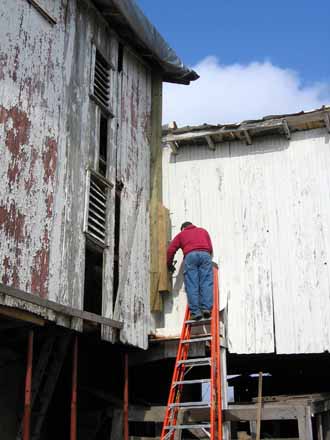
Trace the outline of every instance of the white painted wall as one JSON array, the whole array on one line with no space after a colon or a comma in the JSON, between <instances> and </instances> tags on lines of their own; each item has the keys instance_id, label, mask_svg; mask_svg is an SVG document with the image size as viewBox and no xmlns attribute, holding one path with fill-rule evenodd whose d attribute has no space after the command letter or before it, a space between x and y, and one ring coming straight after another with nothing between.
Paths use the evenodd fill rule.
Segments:
<instances>
[{"instance_id":1,"label":"white painted wall","mask_svg":"<svg viewBox=\"0 0 330 440\"><path fill-rule=\"evenodd\" d=\"M325 129L316 129L293 134L291 141L279 136L271 136L253 140L253 145L248 146L243 142L218 144L215 152L204 146L183 146L177 156L173 156L169 148L164 149L163 163L164 181L163 192L164 204L171 210L172 236L178 233L182 222L188 220L207 229L212 237L215 252L214 260L220 264L220 296L222 307L228 302L228 341L230 351L234 353L312 353L322 352L330 349L330 139ZM174 293L165 298L165 314L155 320L157 336L175 336L180 332L186 302L182 284L182 270L174 278Z\"/></svg>"}]
</instances>

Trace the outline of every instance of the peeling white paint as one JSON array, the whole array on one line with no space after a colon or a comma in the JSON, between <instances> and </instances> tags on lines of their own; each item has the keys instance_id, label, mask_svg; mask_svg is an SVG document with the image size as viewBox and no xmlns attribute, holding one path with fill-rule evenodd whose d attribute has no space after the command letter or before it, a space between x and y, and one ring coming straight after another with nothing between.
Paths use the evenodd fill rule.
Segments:
<instances>
[{"instance_id":1,"label":"peeling white paint","mask_svg":"<svg viewBox=\"0 0 330 440\"><path fill-rule=\"evenodd\" d=\"M328 320L330 309L330 230L330 183L329 172L330 164L329 135L325 129L316 129L292 134L291 142L280 136L254 138L251 147L242 142L223 143L217 145L215 152L209 150L207 146L181 146L178 156L173 156L169 148L164 149L163 163L164 179L163 193L164 203L170 210L174 237L182 222L188 220L206 228L210 233L215 249L214 260L220 264L220 298L223 307L228 302L228 341L230 351L234 353L316 353L330 350L330 334ZM174 277L174 294L165 298L164 323L159 321L156 331L159 336L179 335L186 302L182 284L182 273Z\"/></svg>"}]
</instances>

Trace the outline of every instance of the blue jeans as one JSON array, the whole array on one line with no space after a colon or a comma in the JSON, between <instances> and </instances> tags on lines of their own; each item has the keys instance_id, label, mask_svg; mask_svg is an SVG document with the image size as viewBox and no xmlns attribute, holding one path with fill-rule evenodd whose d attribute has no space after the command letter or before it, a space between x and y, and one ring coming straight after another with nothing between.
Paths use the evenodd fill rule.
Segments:
<instances>
[{"instance_id":1,"label":"blue jeans","mask_svg":"<svg viewBox=\"0 0 330 440\"><path fill-rule=\"evenodd\" d=\"M211 310L213 303L213 269L211 257L209 253L204 251L192 251L185 256L184 261L184 280L190 312L195 315L199 315L202 310Z\"/></svg>"}]
</instances>

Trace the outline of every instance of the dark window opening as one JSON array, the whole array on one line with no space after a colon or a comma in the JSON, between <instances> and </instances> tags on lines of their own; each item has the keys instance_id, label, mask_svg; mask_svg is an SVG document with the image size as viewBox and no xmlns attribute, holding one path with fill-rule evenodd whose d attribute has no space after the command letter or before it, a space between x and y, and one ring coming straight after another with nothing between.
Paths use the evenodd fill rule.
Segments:
<instances>
[{"instance_id":1,"label":"dark window opening","mask_svg":"<svg viewBox=\"0 0 330 440\"><path fill-rule=\"evenodd\" d=\"M116 300L118 291L119 281L119 255L120 233L120 220L121 200L121 196L123 187L123 183L120 181L116 181L115 202L115 217L114 240L114 254L113 287L113 307L115 307Z\"/></svg>"},{"instance_id":2,"label":"dark window opening","mask_svg":"<svg viewBox=\"0 0 330 440\"><path fill-rule=\"evenodd\" d=\"M119 43L118 50L118 62L117 66L119 74L121 71L122 73L123 67L123 61L124 51L124 47L122 43Z\"/></svg>"},{"instance_id":3,"label":"dark window opening","mask_svg":"<svg viewBox=\"0 0 330 440\"><path fill-rule=\"evenodd\" d=\"M99 173L103 175L104 176L106 176L107 164L107 155L108 133L108 119L102 114L101 113L100 123L99 144Z\"/></svg>"},{"instance_id":4,"label":"dark window opening","mask_svg":"<svg viewBox=\"0 0 330 440\"><path fill-rule=\"evenodd\" d=\"M102 315L102 296L103 274L103 251L94 244L87 241L86 245L85 264L85 274L84 297L84 310L95 314Z\"/></svg>"}]
</instances>

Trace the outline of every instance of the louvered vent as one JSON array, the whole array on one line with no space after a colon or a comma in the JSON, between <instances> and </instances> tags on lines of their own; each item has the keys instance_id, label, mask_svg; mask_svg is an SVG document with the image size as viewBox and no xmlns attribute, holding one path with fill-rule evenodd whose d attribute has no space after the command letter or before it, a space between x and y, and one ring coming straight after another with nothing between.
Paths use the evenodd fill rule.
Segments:
<instances>
[{"instance_id":1,"label":"louvered vent","mask_svg":"<svg viewBox=\"0 0 330 440\"><path fill-rule=\"evenodd\" d=\"M96 49L95 61L94 84L94 95L100 102L102 104L107 108L109 108L110 79L110 69L108 63L104 59L100 53Z\"/></svg>"},{"instance_id":2,"label":"louvered vent","mask_svg":"<svg viewBox=\"0 0 330 440\"><path fill-rule=\"evenodd\" d=\"M95 240L101 244L106 245L106 220L107 198L108 191L111 186L112 185L92 171L88 169L87 182L86 205L84 231L88 234Z\"/></svg>"}]
</instances>

